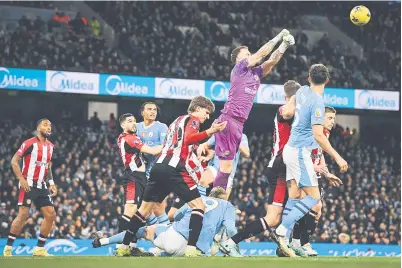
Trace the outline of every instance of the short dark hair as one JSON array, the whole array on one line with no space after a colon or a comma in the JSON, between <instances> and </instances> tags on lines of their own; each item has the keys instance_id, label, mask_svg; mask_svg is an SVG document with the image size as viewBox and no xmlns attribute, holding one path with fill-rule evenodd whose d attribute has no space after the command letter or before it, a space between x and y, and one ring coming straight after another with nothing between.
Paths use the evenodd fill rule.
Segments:
<instances>
[{"instance_id":1,"label":"short dark hair","mask_svg":"<svg viewBox=\"0 0 402 268\"><path fill-rule=\"evenodd\" d=\"M36 124L36 127L38 127L42 122L47 120L48 121L50 122L50 120L46 118L41 118L43 119L39 119Z\"/></svg>"},{"instance_id":2,"label":"short dark hair","mask_svg":"<svg viewBox=\"0 0 402 268\"><path fill-rule=\"evenodd\" d=\"M236 64L236 61L237 57L241 50L242 49L246 48L246 49L249 47L245 46L241 46L234 48L231 53L230 58L232 64Z\"/></svg>"},{"instance_id":3,"label":"short dark hair","mask_svg":"<svg viewBox=\"0 0 402 268\"><path fill-rule=\"evenodd\" d=\"M290 97L289 98L296 94L296 93L301 86L299 83L293 80L288 80L284 85L284 89L286 97Z\"/></svg>"},{"instance_id":4,"label":"short dark hair","mask_svg":"<svg viewBox=\"0 0 402 268\"><path fill-rule=\"evenodd\" d=\"M134 116L134 115L130 113L124 113L126 114L122 114L119 118L119 122L120 124L124 122L126 119L127 118L132 116L133 118Z\"/></svg>"},{"instance_id":5,"label":"short dark hair","mask_svg":"<svg viewBox=\"0 0 402 268\"><path fill-rule=\"evenodd\" d=\"M155 102L149 101L150 102L145 102L141 105L140 112L141 113L144 111L145 107L145 106L149 104L154 105L156 106L158 115L162 114L161 113L161 109L160 108Z\"/></svg>"},{"instance_id":6,"label":"short dark hair","mask_svg":"<svg viewBox=\"0 0 402 268\"><path fill-rule=\"evenodd\" d=\"M335 113L336 115L336 109L330 106L325 106L325 113Z\"/></svg>"},{"instance_id":7,"label":"short dark hair","mask_svg":"<svg viewBox=\"0 0 402 268\"><path fill-rule=\"evenodd\" d=\"M213 113L215 110L215 106L213 102L208 98L203 96L197 96L192 99L190 104L188 108L188 113L196 112L195 111L197 107L208 109L207 110L211 113Z\"/></svg>"},{"instance_id":8,"label":"short dark hair","mask_svg":"<svg viewBox=\"0 0 402 268\"><path fill-rule=\"evenodd\" d=\"M325 83L326 80L330 78L329 71L327 67L325 65L321 64L315 64L311 66L309 71L309 75L311 78L311 82L314 84L321 84Z\"/></svg>"}]
</instances>

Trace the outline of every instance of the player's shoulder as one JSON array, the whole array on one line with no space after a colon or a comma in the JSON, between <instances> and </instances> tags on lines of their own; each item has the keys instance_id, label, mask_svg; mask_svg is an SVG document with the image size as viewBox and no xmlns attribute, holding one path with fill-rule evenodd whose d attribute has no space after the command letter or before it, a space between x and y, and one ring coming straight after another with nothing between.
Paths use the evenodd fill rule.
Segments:
<instances>
[{"instance_id":1,"label":"player's shoulder","mask_svg":"<svg viewBox=\"0 0 402 268\"><path fill-rule=\"evenodd\" d=\"M25 144L25 146L30 146L35 143L40 141L38 139L35 135L35 137L32 137L23 141L23 144Z\"/></svg>"},{"instance_id":2,"label":"player's shoulder","mask_svg":"<svg viewBox=\"0 0 402 268\"><path fill-rule=\"evenodd\" d=\"M136 124L137 130L139 128L143 128L144 126L144 122L142 121L137 123Z\"/></svg>"},{"instance_id":3,"label":"player's shoulder","mask_svg":"<svg viewBox=\"0 0 402 268\"><path fill-rule=\"evenodd\" d=\"M159 121L154 121L156 122L156 126L160 127L167 128L167 125L166 124Z\"/></svg>"}]
</instances>

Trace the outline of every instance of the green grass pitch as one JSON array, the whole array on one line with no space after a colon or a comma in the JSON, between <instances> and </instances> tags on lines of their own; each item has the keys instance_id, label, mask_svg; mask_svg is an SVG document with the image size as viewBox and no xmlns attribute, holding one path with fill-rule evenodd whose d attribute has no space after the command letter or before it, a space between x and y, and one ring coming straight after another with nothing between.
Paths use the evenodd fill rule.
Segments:
<instances>
[{"instance_id":1,"label":"green grass pitch","mask_svg":"<svg viewBox=\"0 0 402 268\"><path fill-rule=\"evenodd\" d=\"M216 268L299 268L389 268L401 268L401 259L398 257L331 257L306 258L299 258L295 259L271 257L245 257L241 259L233 258L214 257L206 258L170 258L166 257L162 258L128 258L106 257L80 257L51 257L47 258L19 257L0 257L0 267L3 268L126 268L124 267L137 268L199 268L207 267Z\"/></svg>"}]
</instances>

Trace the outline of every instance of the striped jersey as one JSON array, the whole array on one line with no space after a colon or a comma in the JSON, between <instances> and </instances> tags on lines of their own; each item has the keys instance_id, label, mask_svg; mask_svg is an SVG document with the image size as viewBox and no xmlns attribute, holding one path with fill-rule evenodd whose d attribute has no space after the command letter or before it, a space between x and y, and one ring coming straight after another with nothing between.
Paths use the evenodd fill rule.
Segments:
<instances>
[{"instance_id":1,"label":"striped jersey","mask_svg":"<svg viewBox=\"0 0 402 268\"><path fill-rule=\"evenodd\" d=\"M23 159L22 176L27 180L29 187L40 188L47 188L45 179L50 165L51 159L53 154L54 146L50 141L41 142L38 137L34 137L24 141L21 146L16 153L19 156Z\"/></svg>"},{"instance_id":2,"label":"striped jersey","mask_svg":"<svg viewBox=\"0 0 402 268\"><path fill-rule=\"evenodd\" d=\"M272 167L276 158L282 156L282 154L284 147L288 141L290 136L291 128L291 126L293 122L293 118L285 120L282 115L283 106L281 106L278 110L274 120L273 141L273 145L271 153L271 157L269 162L268 167Z\"/></svg>"},{"instance_id":3,"label":"striped jersey","mask_svg":"<svg viewBox=\"0 0 402 268\"><path fill-rule=\"evenodd\" d=\"M163 147L162 151L158 157L156 163L164 163L175 168L185 176L190 175L197 184L204 168L198 159L195 150L196 143L204 139L208 138L206 132L199 133L200 122L198 118L190 115L184 115L177 118L169 127ZM193 135L194 141L191 137L192 134L199 134L197 135Z\"/></svg>"},{"instance_id":4,"label":"striped jersey","mask_svg":"<svg viewBox=\"0 0 402 268\"><path fill-rule=\"evenodd\" d=\"M119 135L119 136L117 141L120 155L122 159L123 163L125 169L130 169L131 171L135 171L139 168L144 164L140 150L145 145L139 138L139 137L134 134L130 133L123 133Z\"/></svg>"}]
</instances>

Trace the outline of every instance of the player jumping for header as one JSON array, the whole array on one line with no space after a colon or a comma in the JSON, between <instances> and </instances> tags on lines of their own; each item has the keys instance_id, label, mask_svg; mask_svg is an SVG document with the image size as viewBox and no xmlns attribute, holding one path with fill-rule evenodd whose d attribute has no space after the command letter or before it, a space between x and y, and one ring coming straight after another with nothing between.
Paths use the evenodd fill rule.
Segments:
<instances>
[{"instance_id":1,"label":"player jumping for header","mask_svg":"<svg viewBox=\"0 0 402 268\"><path fill-rule=\"evenodd\" d=\"M324 112L325 108L323 98L324 87L329 82L329 73L327 68L321 64L316 64L311 66L308 79L311 85L300 88L296 94L296 110L289 140L284 148L283 155L283 159L286 165L286 179L288 186L289 197L284 210L281 224L275 231L271 233L271 238L275 241L286 256L295 257L296 255L294 251L289 245L289 240L290 234L296 222L309 212L320 200L320 194L317 175L314 169L314 165L311 159L312 150L316 148L321 148L335 159L340 168L341 172L346 172L348 168L348 164L332 147L324 133L323 127L324 119ZM306 196L299 200L301 190L305 192Z\"/></svg>"},{"instance_id":2,"label":"player jumping for header","mask_svg":"<svg viewBox=\"0 0 402 268\"><path fill-rule=\"evenodd\" d=\"M227 121L227 126L223 132L215 134L216 143L215 148L215 152L220 161L219 170L214 182L214 187L219 186L226 188L229 177L232 171L233 161L240 144L242 136L244 123L247 119L253 105L255 96L260 86L261 79L269 74L274 66L278 63L287 48L295 43L294 39L288 30L284 29L275 37L259 49L255 54L251 54L247 46L241 46L234 49L231 54L231 60L234 65L231 75L231 84L228 99L218 119L218 122ZM280 40L284 41L272 54L269 59L264 62L260 65L256 66L259 62L269 54Z\"/></svg>"}]
</instances>

